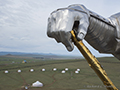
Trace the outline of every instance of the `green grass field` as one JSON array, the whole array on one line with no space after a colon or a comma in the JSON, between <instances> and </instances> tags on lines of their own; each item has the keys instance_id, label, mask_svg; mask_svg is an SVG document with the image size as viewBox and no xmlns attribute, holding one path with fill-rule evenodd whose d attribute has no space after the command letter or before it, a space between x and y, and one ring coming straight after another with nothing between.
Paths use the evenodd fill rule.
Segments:
<instances>
[{"instance_id":1,"label":"green grass field","mask_svg":"<svg viewBox=\"0 0 120 90\"><path fill-rule=\"evenodd\" d=\"M27 90L25 89L24 88L26 85L29 89L28 90L106 90L106 89L102 82L95 73L88 65L87 61L83 59L77 60L79 59L71 60L48 60L28 58L6 57L0 57L0 90ZM120 89L120 61L116 59L111 57L112 58L100 58L98 59L107 73L109 78L110 78L118 89ZM39 81L43 83L44 85L43 87L39 88L31 87L32 83L36 82L34 81ZM77 74L73 72L78 68L81 69L80 73ZM61 71L65 69L66 67L70 69L65 73L61 73ZM28 62L24 64L22 62L24 59ZM47 70L44 72L42 72L41 69L44 68ZM20 69L23 72L19 73L16 71ZM9 73L4 73L5 69L9 71ZM57 68L57 71L52 71L53 68ZM34 69L34 72L30 72L30 69Z\"/></svg>"}]
</instances>

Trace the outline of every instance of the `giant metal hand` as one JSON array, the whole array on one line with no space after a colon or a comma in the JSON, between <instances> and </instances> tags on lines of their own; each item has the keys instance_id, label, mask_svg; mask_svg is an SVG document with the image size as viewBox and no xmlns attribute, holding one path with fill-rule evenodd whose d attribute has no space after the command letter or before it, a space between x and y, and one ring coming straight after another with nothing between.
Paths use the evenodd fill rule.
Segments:
<instances>
[{"instance_id":1,"label":"giant metal hand","mask_svg":"<svg viewBox=\"0 0 120 90\"><path fill-rule=\"evenodd\" d=\"M73 46L71 38L71 34L70 31L73 30L75 31L76 35L78 40L82 40L85 39L90 45L101 53L107 53L112 54L120 60L120 13L113 15L107 19L106 19L99 15L89 10L82 5L78 5L79 4L75 5L70 5L69 7L65 8L57 9L56 11L52 12L49 18L48 17L48 22L47 35L52 38L55 38L57 42L62 42L66 47L68 51L72 51L74 47Z\"/></svg>"}]
</instances>

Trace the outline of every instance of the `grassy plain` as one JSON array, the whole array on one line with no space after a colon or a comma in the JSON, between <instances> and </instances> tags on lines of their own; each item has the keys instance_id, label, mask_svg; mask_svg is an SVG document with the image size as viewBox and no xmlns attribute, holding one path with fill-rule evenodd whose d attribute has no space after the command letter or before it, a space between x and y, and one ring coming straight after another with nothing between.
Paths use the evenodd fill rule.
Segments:
<instances>
[{"instance_id":1,"label":"grassy plain","mask_svg":"<svg viewBox=\"0 0 120 90\"><path fill-rule=\"evenodd\" d=\"M87 61L83 59L62 60L52 60L38 59L28 58L22 57L24 58L18 57L0 57L0 90L106 90L105 86L103 84L96 74L95 73L88 65ZM112 57L108 58L100 58L98 59L107 73L109 77L113 82L118 89L120 89L120 61ZM31 87L32 83L36 82L34 81L39 81L43 83L45 85L41 88L37 88ZM80 73L76 74L73 72L78 68L81 70ZM65 73L61 73L61 71L65 69L66 67L70 69ZM24 59L28 62L24 64L22 62ZM44 72L42 72L41 69L44 68L47 70ZM19 73L16 71L20 69L23 72ZM5 69L9 71L9 73L4 73ZM53 68L57 68L57 71L52 71ZM30 72L30 69L34 69L34 72ZM28 89L23 88L27 85Z\"/></svg>"}]
</instances>

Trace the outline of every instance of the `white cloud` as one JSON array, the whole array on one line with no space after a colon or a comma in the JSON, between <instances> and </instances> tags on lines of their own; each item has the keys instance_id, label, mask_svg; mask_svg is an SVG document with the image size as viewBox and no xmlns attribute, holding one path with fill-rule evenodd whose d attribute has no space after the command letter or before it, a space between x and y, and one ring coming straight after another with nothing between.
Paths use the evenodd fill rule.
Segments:
<instances>
[{"instance_id":1,"label":"white cloud","mask_svg":"<svg viewBox=\"0 0 120 90\"><path fill-rule=\"evenodd\" d=\"M75 4L83 4L89 9L98 13L99 14L104 16L107 17L116 12L118 12L119 8L120 8L118 0L115 2L108 0L98 0L100 1L94 0L62 0L58 1L54 0L13 0L0 0L0 42L1 42L0 46L0 50L3 51L14 51L33 52L53 53L62 54L66 54L70 55L74 54L75 55L79 55L79 51L75 48L76 49L72 52L68 52L65 47L61 44L56 43L56 41L47 37L46 33L47 25L47 19L50 14L52 11L62 7L67 7L68 5ZM98 53L96 51L90 48L94 53Z\"/></svg>"}]
</instances>

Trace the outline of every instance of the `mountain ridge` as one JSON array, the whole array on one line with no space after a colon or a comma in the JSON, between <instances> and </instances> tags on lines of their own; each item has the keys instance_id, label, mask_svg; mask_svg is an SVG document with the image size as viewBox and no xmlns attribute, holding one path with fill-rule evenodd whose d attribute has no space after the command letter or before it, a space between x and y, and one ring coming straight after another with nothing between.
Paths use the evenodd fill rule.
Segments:
<instances>
[{"instance_id":1,"label":"mountain ridge","mask_svg":"<svg viewBox=\"0 0 120 90\"><path fill-rule=\"evenodd\" d=\"M51 59L62 58L70 59L77 58L84 58L80 56L77 56L65 55L61 55L50 53L33 53L19 52L2 52L4 51L0 52L0 56L5 56L10 57L15 56L28 57L37 58L35 59L44 58L53 58Z\"/></svg>"}]
</instances>

